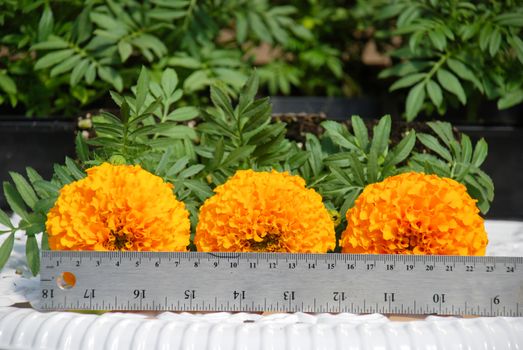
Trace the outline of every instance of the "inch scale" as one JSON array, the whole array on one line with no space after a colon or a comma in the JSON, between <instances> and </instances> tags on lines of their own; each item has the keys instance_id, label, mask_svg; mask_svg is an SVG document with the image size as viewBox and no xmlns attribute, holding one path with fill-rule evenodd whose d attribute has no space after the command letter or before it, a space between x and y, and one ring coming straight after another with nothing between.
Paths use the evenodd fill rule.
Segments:
<instances>
[{"instance_id":1,"label":"inch scale","mask_svg":"<svg viewBox=\"0 0 523 350\"><path fill-rule=\"evenodd\" d=\"M523 257L485 257L333 254L242 253L159 252L116 252L42 251L40 302L35 307L44 310L133 310L287 312L340 312L363 313L469 315L492 316L523 316Z\"/></svg>"}]
</instances>

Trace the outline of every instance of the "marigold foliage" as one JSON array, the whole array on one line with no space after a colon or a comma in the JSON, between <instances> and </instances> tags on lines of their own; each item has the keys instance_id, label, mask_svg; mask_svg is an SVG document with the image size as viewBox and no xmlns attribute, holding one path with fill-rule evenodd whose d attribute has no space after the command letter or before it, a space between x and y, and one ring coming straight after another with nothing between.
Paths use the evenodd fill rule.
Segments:
<instances>
[{"instance_id":1,"label":"marigold foliage","mask_svg":"<svg viewBox=\"0 0 523 350\"><path fill-rule=\"evenodd\" d=\"M305 182L300 176L293 176L285 172L256 172L252 170L240 170L225 183L215 189L216 194L207 200L201 208L195 238L195 245L199 251L224 251L247 252L251 251L321 253L335 248L335 237L334 224L318 193L305 187Z\"/></svg>"},{"instance_id":2,"label":"marigold foliage","mask_svg":"<svg viewBox=\"0 0 523 350\"><path fill-rule=\"evenodd\" d=\"M367 186L355 202L355 206L346 213L348 225L342 236L340 244L344 253L464 255L484 255L488 240L484 225L475 201L468 194L465 186L452 179L418 173L410 172L390 177L381 182Z\"/></svg>"},{"instance_id":3,"label":"marigold foliage","mask_svg":"<svg viewBox=\"0 0 523 350\"><path fill-rule=\"evenodd\" d=\"M163 182L161 178L144 170L139 166L104 164L87 169L87 177L63 187L54 206L47 215L46 227L49 237L49 248L56 250L118 250L141 251L185 251L190 239L190 227L189 214L182 202L178 201L172 191L174 185Z\"/></svg>"}]
</instances>

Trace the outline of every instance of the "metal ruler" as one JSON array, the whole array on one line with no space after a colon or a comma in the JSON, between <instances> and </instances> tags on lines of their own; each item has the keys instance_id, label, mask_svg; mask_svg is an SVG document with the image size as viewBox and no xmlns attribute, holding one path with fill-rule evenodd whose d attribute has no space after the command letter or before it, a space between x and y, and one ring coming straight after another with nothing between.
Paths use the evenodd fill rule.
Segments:
<instances>
[{"instance_id":1,"label":"metal ruler","mask_svg":"<svg viewBox=\"0 0 523 350\"><path fill-rule=\"evenodd\" d=\"M235 311L258 312L271 311L294 312L328 312L465 315L496 316L523 316L523 257L485 257L333 254L226 253L173 252L169 253L135 252L102 252L42 251L41 284L39 309L52 310L82 309L87 310L165 310L188 311Z\"/></svg>"}]
</instances>

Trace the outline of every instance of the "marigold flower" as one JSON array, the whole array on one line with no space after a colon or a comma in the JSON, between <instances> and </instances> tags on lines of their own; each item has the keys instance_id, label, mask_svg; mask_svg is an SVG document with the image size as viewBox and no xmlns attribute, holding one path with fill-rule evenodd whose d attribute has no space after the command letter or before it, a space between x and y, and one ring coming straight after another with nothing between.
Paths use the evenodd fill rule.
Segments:
<instances>
[{"instance_id":1,"label":"marigold flower","mask_svg":"<svg viewBox=\"0 0 523 350\"><path fill-rule=\"evenodd\" d=\"M411 172L390 177L381 182L367 186L357 199L353 208L347 212L347 229L343 232L340 244L344 253L456 255L484 255L487 242L487 235L484 228L484 222L478 213L476 202L468 194L465 186L451 179Z\"/></svg>"},{"instance_id":2,"label":"marigold flower","mask_svg":"<svg viewBox=\"0 0 523 350\"><path fill-rule=\"evenodd\" d=\"M199 222L196 229L195 244L199 251L223 251L246 252L252 251L269 252L325 252L335 248L335 237L334 224L318 193L312 189L305 188L305 182L301 177L279 172L256 172L252 170L240 170L225 183L215 189L216 194L207 200L200 209Z\"/></svg>"},{"instance_id":3,"label":"marigold flower","mask_svg":"<svg viewBox=\"0 0 523 350\"><path fill-rule=\"evenodd\" d=\"M189 214L182 202L178 201L172 191L173 185L165 182L159 177L144 170L139 166L105 164L87 169L87 177L63 187L54 206L47 215L46 229L48 233L50 248L56 250L117 250L140 251L185 251L190 239L190 227Z\"/></svg>"}]
</instances>

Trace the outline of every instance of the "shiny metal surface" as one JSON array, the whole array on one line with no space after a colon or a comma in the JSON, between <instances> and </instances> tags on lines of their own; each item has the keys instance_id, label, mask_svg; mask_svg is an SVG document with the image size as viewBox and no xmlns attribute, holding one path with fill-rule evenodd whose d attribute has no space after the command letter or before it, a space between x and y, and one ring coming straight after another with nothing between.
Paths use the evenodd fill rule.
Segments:
<instances>
[{"instance_id":1,"label":"shiny metal surface","mask_svg":"<svg viewBox=\"0 0 523 350\"><path fill-rule=\"evenodd\" d=\"M523 257L475 257L329 254L227 253L81 252L42 251L40 303L34 307L49 310L83 309L92 310L166 310L189 311L280 311L421 314L503 316L523 316ZM76 285L70 289L62 289L57 284L57 279L64 272L72 272L76 278Z\"/></svg>"}]
</instances>

